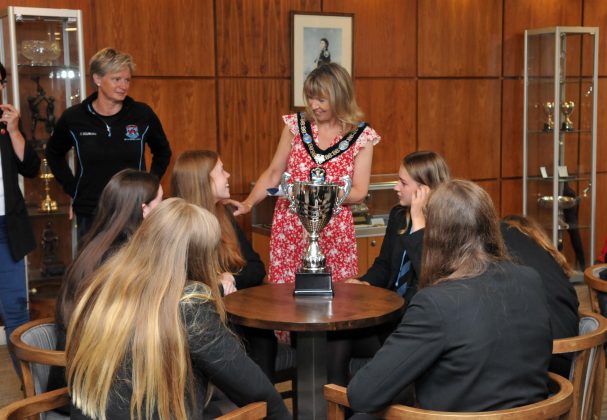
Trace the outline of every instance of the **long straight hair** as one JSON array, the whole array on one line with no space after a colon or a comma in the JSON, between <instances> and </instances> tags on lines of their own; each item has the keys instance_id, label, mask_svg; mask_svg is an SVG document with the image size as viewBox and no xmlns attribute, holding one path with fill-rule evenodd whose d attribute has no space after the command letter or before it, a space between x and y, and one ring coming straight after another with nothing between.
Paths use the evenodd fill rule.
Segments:
<instances>
[{"instance_id":1,"label":"long straight hair","mask_svg":"<svg viewBox=\"0 0 607 420\"><path fill-rule=\"evenodd\" d=\"M351 131L361 122L364 116L356 101L354 87L351 77L345 68L335 62L322 65L311 71L304 82L303 93L304 102L306 107L306 115L308 119L315 119L314 114L309 105L309 99L314 98L324 98L328 99L333 113L340 122L344 131Z\"/></svg>"},{"instance_id":2,"label":"long straight hair","mask_svg":"<svg viewBox=\"0 0 607 420\"><path fill-rule=\"evenodd\" d=\"M437 153L432 151L416 151L405 156L402 160L401 164L406 170L410 177L419 184L428 186L432 190L442 183L450 180L450 171L443 157ZM410 209L406 206L403 210L403 216L406 220L404 229L398 232L400 234L405 234L408 230L410 222Z\"/></svg>"},{"instance_id":3,"label":"long straight hair","mask_svg":"<svg viewBox=\"0 0 607 420\"><path fill-rule=\"evenodd\" d=\"M245 264L235 230L232 224L232 220L225 206L221 202L217 202L213 193L211 172L219 160L219 156L215 151L207 150L190 150L182 153L177 159L174 165L171 178L171 187L173 196L182 198L189 202L213 212L219 221L222 233L219 251L219 261L225 272L237 272L243 268Z\"/></svg>"},{"instance_id":4,"label":"long straight hair","mask_svg":"<svg viewBox=\"0 0 607 420\"><path fill-rule=\"evenodd\" d=\"M90 230L84 238L78 255L67 271L61 286L56 307L56 317L59 324L67 326L76 300L80 291L87 287L89 281L88 277L112 251L128 240L143 221L143 204L149 204L157 195L159 187L159 180L155 175L132 169L125 169L114 175L103 190L99 200L97 212Z\"/></svg>"},{"instance_id":5,"label":"long straight hair","mask_svg":"<svg viewBox=\"0 0 607 420\"><path fill-rule=\"evenodd\" d=\"M73 404L89 417L105 419L112 387L119 381L125 381L131 385L130 418L152 418L156 409L160 419L187 418L195 407L193 379L186 330L181 316L180 301L191 298L183 293L188 281L202 282L208 286L209 293L208 300L213 301L221 318L225 320L225 313L217 284L219 273L216 250L220 235L220 228L216 218L208 211L178 198L171 198L159 204L145 220L129 242L95 272L90 283L76 306L68 330L66 351L67 357L67 377ZM123 378L125 366L131 366L130 377Z\"/></svg>"},{"instance_id":6,"label":"long straight hair","mask_svg":"<svg viewBox=\"0 0 607 420\"><path fill-rule=\"evenodd\" d=\"M571 266L567 261L564 255L555 247L543 228L538 222L531 218L520 215L509 215L501 219L507 224L512 227L517 229L522 233L534 241L542 248L552 256L552 257L562 269L567 277L571 277L574 272Z\"/></svg>"},{"instance_id":7,"label":"long straight hair","mask_svg":"<svg viewBox=\"0 0 607 420\"><path fill-rule=\"evenodd\" d=\"M420 288L432 285L444 281L477 276L484 272L491 263L507 259L504 245L499 228L498 218L491 199L487 192L473 182L454 179L440 185L431 193L426 210L427 227L424 236L422 258L422 271L420 279Z\"/></svg>"}]
</instances>

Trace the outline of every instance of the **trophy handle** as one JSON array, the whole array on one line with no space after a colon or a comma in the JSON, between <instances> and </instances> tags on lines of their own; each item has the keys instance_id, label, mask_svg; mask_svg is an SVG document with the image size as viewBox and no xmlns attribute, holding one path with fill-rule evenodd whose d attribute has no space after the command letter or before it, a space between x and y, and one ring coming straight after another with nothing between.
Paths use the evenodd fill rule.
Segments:
<instances>
[{"instance_id":1,"label":"trophy handle","mask_svg":"<svg viewBox=\"0 0 607 420\"><path fill-rule=\"evenodd\" d=\"M293 184L288 182L291 177L291 174L287 172L284 172L281 178L281 187L285 195L290 203L289 209L292 213L296 213L296 202L292 192Z\"/></svg>"},{"instance_id":2,"label":"trophy handle","mask_svg":"<svg viewBox=\"0 0 607 420\"><path fill-rule=\"evenodd\" d=\"M347 175L343 177L342 176L343 186L339 186L339 190L343 192L342 196L337 198L334 209L334 215L338 215L342 209L341 205L348 196L351 190L352 184L352 179Z\"/></svg>"}]
</instances>

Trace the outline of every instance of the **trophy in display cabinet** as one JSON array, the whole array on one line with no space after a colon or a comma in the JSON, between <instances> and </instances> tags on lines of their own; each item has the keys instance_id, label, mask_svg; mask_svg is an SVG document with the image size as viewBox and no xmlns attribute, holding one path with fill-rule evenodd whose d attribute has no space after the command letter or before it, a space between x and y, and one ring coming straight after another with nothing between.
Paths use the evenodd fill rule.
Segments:
<instances>
[{"instance_id":1,"label":"trophy in display cabinet","mask_svg":"<svg viewBox=\"0 0 607 420\"><path fill-rule=\"evenodd\" d=\"M45 198L41 201L40 206L40 210L48 213L52 212L56 212L58 209L57 201L51 198L50 193L50 182L54 177L48 165L46 158L42 159L42 170L39 177L44 180L44 184Z\"/></svg>"},{"instance_id":2,"label":"trophy in display cabinet","mask_svg":"<svg viewBox=\"0 0 607 420\"><path fill-rule=\"evenodd\" d=\"M569 117L573 113L575 106L574 101L563 101L560 106L561 112L564 116L564 120L561 126L561 130L570 132L574 130L573 123Z\"/></svg>"},{"instance_id":3,"label":"trophy in display cabinet","mask_svg":"<svg viewBox=\"0 0 607 420\"><path fill-rule=\"evenodd\" d=\"M343 185L325 182L325 169L318 167L311 170L310 181L297 181L289 182L291 175L285 172L282 176L281 186L290 203L289 210L298 215L300 221L309 235L309 244L302 258L302 267L296 272L294 296L322 296L333 297L333 291L331 269L326 267L326 259L319 245L319 234L335 214L339 214L341 210L341 205L350 193L352 183L348 175L342 178Z\"/></svg>"},{"instance_id":4,"label":"trophy in display cabinet","mask_svg":"<svg viewBox=\"0 0 607 420\"><path fill-rule=\"evenodd\" d=\"M554 112L555 107L553 102L548 101L543 103L543 108L545 115L546 113L547 118L546 122L544 124L543 130L546 132L552 132L554 128L554 122L553 118Z\"/></svg>"},{"instance_id":5,"label":"trophy in display cabinet","mask_svg":"<svg viewBox=\"0 0 607 420\"><path fill-rule=\"evenodd\" d=\"M49 220L46 225L45 229L43 230L41 244L43 251L43 256L41 274L44 277L60 276L64 274L65 270L65 265L60 260L57 254L59 242L59 238L52 228L52 224Z\"/></svg>"}]
</instances>

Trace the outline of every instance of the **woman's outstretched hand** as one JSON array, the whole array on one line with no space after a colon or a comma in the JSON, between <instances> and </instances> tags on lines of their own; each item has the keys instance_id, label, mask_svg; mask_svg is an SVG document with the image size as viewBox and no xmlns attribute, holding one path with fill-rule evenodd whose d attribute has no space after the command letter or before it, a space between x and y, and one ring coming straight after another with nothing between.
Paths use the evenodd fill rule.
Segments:
<instances>
[{"instance_id":1,"label":"woman's outstretched hand","mask_svg":"<svg viewBox=\"0 0 607 420\"><path fill-rule=\"evenodd\" d=\"M232 199L225 199L221 201L223 205L230 206L233 208L233 215L236 216L242 215L246 214L250 212L252 208L248 203L242 202L237 201Z\"/></svg>"}]
</instances>

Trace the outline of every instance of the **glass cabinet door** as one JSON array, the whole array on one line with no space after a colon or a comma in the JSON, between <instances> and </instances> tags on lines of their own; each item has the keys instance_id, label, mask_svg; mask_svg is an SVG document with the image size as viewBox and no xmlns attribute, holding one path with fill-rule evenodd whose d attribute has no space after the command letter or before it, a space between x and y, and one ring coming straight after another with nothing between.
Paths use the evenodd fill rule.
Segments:
<instances>
[{"instance_id":1,"label":"glass cabinet door","mask_svg":"<svg viewBox=\"0 0 607 420\"><path fill-rule=\"evenodd\" d=\"M82 16L79 10L16 7L9 7L0 12L0 59L6 68L8 84L3 93L3 102L12 104L20 110L22 131L26 139L43 159L39 176L33 179L21 178L21 185L38 244L37 249L27 256L27 274L30 288L38 288L53 281L59 282L75 251L75 233L73 223L67 218L71 199L54 179L44 159L44 150L58 119L65 109L81 101L85 96L85 80L82 23ZM73 164L73 155L68 158Z\"/></svg>"},{"instance_id":2,"label":"glass cabinet door","mask_svg":"<svg viewBox=\"0 0 607 420\"><path fill-rule=\"evenodd\" d=\"M525 31L524 114L524 134L523 213L540 222L545 228L555 244L565 255L573 267L579 271L592 264L594 257L595 215L596 135L598 28L574 27L557 27Z\"/></svg>"}]
</instances>

